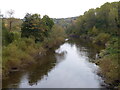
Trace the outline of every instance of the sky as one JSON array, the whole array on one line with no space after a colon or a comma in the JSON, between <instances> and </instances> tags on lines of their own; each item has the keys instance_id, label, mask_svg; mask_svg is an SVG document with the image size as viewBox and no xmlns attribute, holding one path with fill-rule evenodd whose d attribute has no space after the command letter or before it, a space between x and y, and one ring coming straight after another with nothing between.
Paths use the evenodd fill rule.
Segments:
<instances>
[{"instance_id":1,"label":"sky","mask_svg":"<svg viewBox=\"0 0 120 90\"><path fill-rule=\"evenodd\" d=\"M14 16L14 17L19 18L24 18L24 17L26 13L30 13L32 14L37 13L41 15L42 18L43 15L47 15L52 18L64 18L78 16L83 15L85 11L90 10L88 9L99 7L105 3L108 2L120 1L118 0L1 0L0 9L1 13L4 14L5 17L9 16L7 15L7 11L11 9L15 11Z\"/></svg>"}]
</instances>

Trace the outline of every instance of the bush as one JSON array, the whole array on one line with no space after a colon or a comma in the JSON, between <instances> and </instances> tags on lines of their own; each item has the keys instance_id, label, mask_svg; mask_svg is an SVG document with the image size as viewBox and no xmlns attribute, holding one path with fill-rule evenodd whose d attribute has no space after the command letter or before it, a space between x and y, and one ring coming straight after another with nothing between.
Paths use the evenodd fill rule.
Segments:
<instances>
[{"instance_id":1,"label":"bush","mask_svg":"<svg viewBox=\"0 0 120 90\"><path fill-rule=\"evenodd\" d=\"M50 48L52 48L54 46L58 45L62 42L63 42L65 37L65 33L63 28L57 25L54 25L51 32L50 33L49 37L44 39L43 46Z\"/></svg>"},{"instance_id":2,"label":"bush","mask_svg":"<svg viewBox=\"0 0 120 90\"><path fill-rule=\"evenodd\" d=\"M101 71L105 78L106 78L106 82L110 84L111 84L115 83L116 80L119 80L119 73L120 75L119 69L118 56L118 54L112 54L114 55L109 55L104 57L104 58L101 59L99 64L100 64ZM118 83L116 83L116 84L117 84Z\"/></svg>"},{"instance_id":3,"label":"bush","mask_svg":"<svg viewBox=\"0 0 120 90\"><path fill-rule=\"evenodd\" d=\"M5 75L11 70L13 69L11 68L18 68L22 66L24 64L30 63L34 62L33 55L34 53L38 52L39 49L36 49L37 47L33 39L27 38L29 39L23 38L22 39L16 40L12 43L10 44L6 47L4 45L3 50L3 67L2 65L3 69L3 74Z\"/></svg>"},{"instance_id":4,"label":"bush","mask_svg":"<svg viewBox=\"0 0 120 90\"><path fill-rule=\"evenodd\" d=\"M93 43L99 44L102 45L100 44L104 45L109 41L110 37L110 35L106 33L100 33L93 41Z\"/></svg>"},{"instance_id":5,"label":"bush","mask_svg":"<svg viewBox=\"0 0 120 90\"><path fill-rule=\"evenodd\" d=\"M10 32L6 29L3 29L2 34L2 42L4 46L6 46L13 42L15 40L19 40L17 39L21 38L21 33L19 32Z\"/></svg>"},{"instance_id":6,"label":"bush","mask_svg":"<svg viewBox=\"0 0 120 90\"><path fill-rule=\"evenodd\" d=\"M3 30L2 35L2 41L3 45L5 45L6 46L14 41L14 34L12 32L8 32L8 30Z\"/></svg>"},{"instance_id":7,"label":"bush","mask_svg":"<svg viewBox=\"0 0 120 90\"><path fill-rule=\"evenodd\" d=\"M98 30L95 26L91 29L93 30L89 30L88 33L90 36L96 36L100 33L98 33Z\"/></svg>"},{"instance_id":8,"label":"bush","mask_svg":"<svg viewBox=\"0 0 120 90\"><path fill-rule=\"evenodd\" d=\"M118 38L112 38L106 43L106 47L104 51L103 49L100 54L101 58L102 57L106 55L110 54L113 55L111 54L116 54L120 53L120 48L119 50L120 47L118 43L119 43L118 40Z\"/></svg>"},{"instance_id":9,"label":"bush","mask_svg":"<svg viewBox=\"0 0 120 90\"><path fill-rule=\"evenodd\" d=\"M113 36L110 40L110 41L107 42L106 47L105 49L101 51L100 56L102 57L99 61L100 66L102 74L103 74L106 79L106 82L112 85L114 86L112 87L119 86L120 85L120 81L119 77L120 73L119 68L120 70L119 58L120 58L119 54L120 52L118 42L118 38L114 37Z\"/></svg>"},{"instance_id":10,"label":"bush","mask_svg":"<svg viewBox=\"0 0 120 90\"><path fill-rule=\"evenodd\" d=\"M21 33L19 32L12 32L13 34L14 40L17 40L21 38Z\"/></svg>"}]
</instances>

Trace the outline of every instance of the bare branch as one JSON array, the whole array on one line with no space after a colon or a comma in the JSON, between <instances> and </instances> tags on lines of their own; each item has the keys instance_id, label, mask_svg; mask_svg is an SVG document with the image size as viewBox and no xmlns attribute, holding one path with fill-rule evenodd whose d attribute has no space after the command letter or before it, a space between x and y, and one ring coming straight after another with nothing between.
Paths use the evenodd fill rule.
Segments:
<instances>
[{"instance_id":1,"label":"bare branch","mask_svg":"<svg viewBox=\"0 0 120 90\"><path fill-rule=\"evenodd\" d=\"M10 19L13 15L14 13L14 10L10 9L12 10L7 11L7 13L9 16Z\"/></svg>"}]
</instances>

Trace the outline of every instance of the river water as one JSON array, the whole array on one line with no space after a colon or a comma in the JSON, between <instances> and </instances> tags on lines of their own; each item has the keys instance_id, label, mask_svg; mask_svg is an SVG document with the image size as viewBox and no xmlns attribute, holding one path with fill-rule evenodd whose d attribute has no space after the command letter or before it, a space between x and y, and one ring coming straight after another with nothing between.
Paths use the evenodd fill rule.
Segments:
<instances>
[{"instance_id":1,"label":"river water","mask_svg":"<svg viewBox=\"0 0 120 90\"><path fill-rule=\"evenodd\" d=\"M84 40L80 40L76 39L77 40L72 39L70 40L69 40L63 44L58 48L54 50L49 51L46 56L40 57L36 59L37 63L32 65L23 71L14 72L10 74L8 79L3 81L3 88L101 88L103 84L103 81L101 77L97 74L99 71L99 67L90 61L93 60L97 59L97 56L102 47L97 46L92 44L88 41Z\"/></svg>"}]
</instances>

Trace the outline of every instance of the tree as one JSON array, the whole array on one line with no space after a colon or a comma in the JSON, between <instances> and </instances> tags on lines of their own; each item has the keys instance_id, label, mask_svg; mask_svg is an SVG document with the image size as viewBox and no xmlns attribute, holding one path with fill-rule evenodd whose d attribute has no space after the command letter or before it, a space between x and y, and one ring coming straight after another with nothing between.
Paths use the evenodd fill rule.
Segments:
<instances>
[{"instance_id":1,"label":"tree","mask_svg":"<svg viewBox=\"0 0 120 90\"><path fill-rule=\"evenodd\" d=\"M109 14L108 19L109 17L108 22L109 26L109 30L108 33L115 35L118 35L118 29L117 25L118 17L118 11L117 10L119 9L115 8L111 8Z\"/></svg>"},{"instance_id":2,"label":"tree","mask_svg":"<svg viewBox=\"0 0 120 90\"><path fill-rule=\"evenodd\" d=\"M33 37L34 37L36 42L39 41L43 41L45 36L46 37L47 37L49 33L49 32L51 29L54 23L53 22L48 16L45 16L41 19L39 14L28 14L30 13L26 14L26 15L23 20L22 28L21 29L22 31L21 36L23 37L27 37L28 38L32 36Z\"/></svg>"},{"instance_id":3,"label":"tree","mask_svg":"<svg viewBox=\"0 0 120 90\"><path fill-rule=\"evenodd\" d=\"M49 34L49 33L52 28L54 24L53 20L50 18L48 17L50 16L45 15L44 17L43 15L42 22L42 26L45 30L44 35L45 33L46 38Z\"/></svg>"},{"instance_id":4,"label":"tree","mask_svg":"<svg viewBox=\"0 0 120 90\"><path fill-rule=\"evenodd\" d=\"M35 14L31 15L32 14L27 13L23 20L23 22L21 30L21 36L23 37L27 37L27 38L32 36L36 39L34 40L42 40L42 34L41 36L42 32L42 31L40 27L40 21L41 19L39 14Z\"/></svg>"},{"instance_id":5,"label":"tree","mask_svg":"<svg viewBox=\"0 0 120 90\"><path fill-rule=\"evenodd\" d=\"M9 18L12 18L14 13L14 10L10 9L12 10L7 11L7 12L9 16Z\"/></svg>"},{"instance_id":6,"label":"tree","mask_svg":"<svg viewBox=\"0 0 120 90\"><path fill-rule=\"evenodd\" d=\"M120 23L119 25L120 19L119 21L120 14L119 16L120 8L120 2L115 2L111 3L106 3L99 8L93 9L91 9L85 12L84 15L79 16L77 19L75 24L76 24L76 26L74 25L71 27L75 27L71 29L73 30L69 29L68 33L69 32L79 35L77 34L81 35L85 34L85 35L89 33L90 36L90 33L95 33L96 31L96 29L95 28L97 28L98 29L97 32L99 29L99 33L107 33L111 35L117 36L119 35L119 31ZM93 27L94 27L95 27L94 29Z\"/></svg>"},{"instance_id":7,"label":"tree","mask_svg":"<svg viewBox=\"0 0 120 90\"><path fill-rule=\"evenodd\" d=\"M95 14L95 10L93 9L88 9L90 10L84 13L84 18L83 16L84 20L84 24L82 25L84 25L84 29L86 32L90 29L92 29L95 24L96 20Z\"/></svg>"},{"instance_id":8,"label":"tree","mask_svg":"<svg viewBox=\"0 0 120 90\"><path fill-rule=\"evenodd\" d=\"M9 22L9 29L11 32L12 28L12 23L14 22L13 18L14 10L10 9L12 10L7 11L7 12L9 16L9 20L8 18Z\"/></svg>"}]
</instances>

